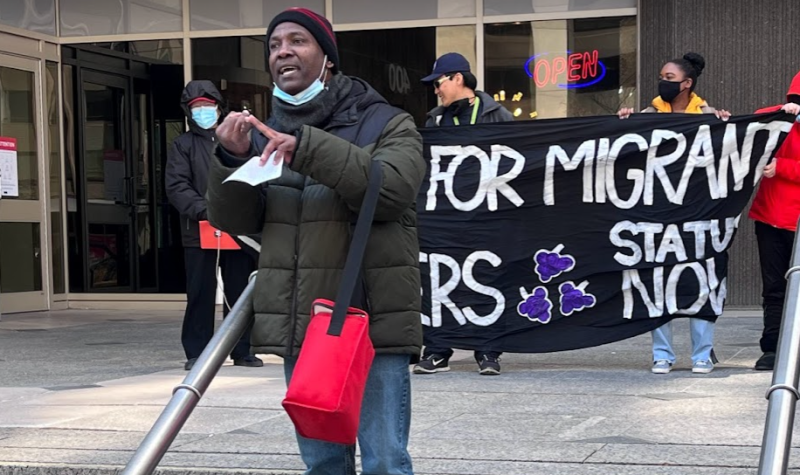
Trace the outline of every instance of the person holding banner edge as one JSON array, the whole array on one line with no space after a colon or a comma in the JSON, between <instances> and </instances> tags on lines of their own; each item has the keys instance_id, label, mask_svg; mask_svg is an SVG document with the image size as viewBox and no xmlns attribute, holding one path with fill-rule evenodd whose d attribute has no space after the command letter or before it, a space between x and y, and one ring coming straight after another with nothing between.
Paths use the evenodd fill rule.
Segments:
<instances>
[{"instance_id":1,"label":"person holding banner edge","mask_svg":"<svg viewBox=\"0 0 800 475\"><path fill-rule=\"evenodd\" d=\"M667 113L712 114L723 120L727 120L731 114L725 110L716 110L694 92L698 79L705 67L705 60L700 54L690 52L680 58L669 61L663 65L659 75L659 96L653 99L650 106L640 112L645 113ZM692 344L692 372L698 374L707 374L713 371L714 365L713 343L715 323L700 318L689 318ZM670 321L651 332L653 339L653 364L651 371L655 374L668 374L676 360L672 339L672 322ZM635 110L631 108L622 108L617 115L622 119L628 118Z\"/></svg>"},{"instance_id":2,"label":"person holding banner edge","mask_svg":"<svg viewBox=\"0 0 800 475\"><path fill-rule=\"evenodd\" d=\"M766 165L763 171L763 176L748 216L754 220L759 253L762 278L762 292L764 317L764 325L760 345L763 354L755 364L754 369L762 371L773 370L783 313L787 283L786 276L790 265L798 220L800 216L800 123L796 122L772 162ZM787 113L796 115L800 114L800 71L793 78L787 94L787 104L760 109L756 113L767 113L782 110Z\"/></svg>"},{"instance_id":3,"label":"person holding banner edge","mask_svg":"<svg viewBox=\"0 0 800 475\"><path fill-rule=\"evenodd\" d=\"M460 54L452 52L443 55L436 60L431 74L422 79L423 84L432 85L441 102L441 106L434 108L427 114L426 127L471 125L483 123L510 122L514 120L513 114L506 109L485 92L477 90L477 79L472 73L468 60ZM437 347L434 341L431 345L426 345L421 361L414 368L414 374L432 374L449 371L449 360L453 354L452 348ZM501 371L500 362L501 353L487 350L477 350L473 353L481 375L499 375Z\"/></svg>"},{"instance_id":4,"label":"person holding banner edge","mask_svg":"<svg viewBox=\"0 0 800 475\"><path fill-rule=\"evenodd\" d=\"M212 225L232 234L261 234L262 249L252 302L255 319L251 341L259 352L283 356L285 379L290 386L311 318L312 302L317 299L335 300L350 246L353 223L368 187L368 175L373 163L380 163L383 179L363 261L362 276L351 304L369 313L369 336L375 351L361 406L358 442L361 449L361 469L364 474L414 475L408 448L411 414L410 366L418 360L422 344L419 248L416 224L416 199L426 171L420 135L410 114L392 106L365 81L342 73L335 34L327 18L306 8L289 8L273 18L266 32L267 62L273 81L271 116L264 124L248 113L230 113L218 129L219 144L209 172L208 213ZM296 435L307 475L356 475L356 444L338 444ZM259 157L263 167L274 151L274 160L283 162L281 176L259 186L224 181L251 157Z\"/></svg>"}]
</instances>

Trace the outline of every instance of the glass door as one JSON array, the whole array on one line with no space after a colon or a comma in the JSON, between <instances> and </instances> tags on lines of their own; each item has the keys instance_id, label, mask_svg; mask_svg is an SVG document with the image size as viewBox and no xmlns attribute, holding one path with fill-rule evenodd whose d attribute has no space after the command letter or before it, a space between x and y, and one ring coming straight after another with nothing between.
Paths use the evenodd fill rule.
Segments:
<instances>
[{"instance_id":1,"label":"glass door","mask_svg":"<svg viewBox=\"0 0 800 475\"><path fill-rule=\"evenodd\" d=\"M86 292L152 292L157 290L157 257L155 225L152 150L152 105L148 81L87 70L82 70L80 92L82 103L80 126L82 150L80 161L82 220L83 286Z\"/></svg>"},{"instance_id":2,"label":"glass door","mask_svg":"<svg viewBox=\"0 0 800 475\"><path fill-rule=\"evenodd\" d=\"M46 310L49 306L45 261L42 246L48 242L44 217L45 204L43 200L46 184L44 173L45 154L43 137L42 100L40 94L41 74L39 61L0 55L0 313Z\"/></svg>"},{"instance_id":3,"label":"glass door","mask_svg":"<svg viewBox=\"0 0 800 475\"><path fill-rule=\"evenodd\" d=\"M81 174L82 179L83 229L85 238L81 240L83 244L85 290L89 292L105 291L126 292L133 290L134 275L134 232L132 223L135 213L131 168L131 146L129 112L131 98L128 79L84 70L82 77L82 112L83 120L79 122L82 132Z\"/></svg>"}]
</instances>

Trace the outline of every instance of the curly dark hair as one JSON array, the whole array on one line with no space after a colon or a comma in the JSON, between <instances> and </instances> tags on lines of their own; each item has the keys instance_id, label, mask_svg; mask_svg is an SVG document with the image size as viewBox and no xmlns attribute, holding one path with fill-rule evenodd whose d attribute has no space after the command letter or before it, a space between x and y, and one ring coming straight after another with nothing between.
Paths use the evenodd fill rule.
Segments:
<instances>
[{"instance_id":1,"label":"curly dark hair","mask_svg":"<svg viewBox=\"0 0 800 475\"><path fill-rule=\"evenodd\" d=\"M702 73L705 67L705 59L699 54L691 52L685 54L682 58L672 60L668 62L677 66L681 69L687 79L692 79L692 84L690 88L690 92L693 92L697 84L697 79Z\"/></svg>"}]
</instances>

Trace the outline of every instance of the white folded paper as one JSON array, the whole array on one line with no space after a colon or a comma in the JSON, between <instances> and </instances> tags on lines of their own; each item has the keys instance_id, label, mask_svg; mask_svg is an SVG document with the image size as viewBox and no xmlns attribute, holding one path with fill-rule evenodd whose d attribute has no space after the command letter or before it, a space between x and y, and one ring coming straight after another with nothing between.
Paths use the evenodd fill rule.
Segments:
<instances>
[{"instance_id":1,"label":"white folded paper","mask_svg":"<svg viewBox=\"0 0 800 475\"><path fill-rule=\"evenodd\" d=\"M273 162L276 152L273 152L264 166L259 166L260 156L254 156L222 182L237 181L246 183L252 186L256 186L266 182L277 178L281 176L283 167L283 159L277 163Z\"/></svg>"}]
</instances>

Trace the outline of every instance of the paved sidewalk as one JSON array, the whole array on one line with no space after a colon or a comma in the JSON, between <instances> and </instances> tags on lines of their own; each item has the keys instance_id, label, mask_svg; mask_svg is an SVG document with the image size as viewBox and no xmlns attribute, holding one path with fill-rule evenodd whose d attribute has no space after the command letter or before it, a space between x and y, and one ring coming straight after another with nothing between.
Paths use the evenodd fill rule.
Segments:
<instances>
[{"instance_id":1,"label":"paved sidewalk","mask_svg":"<svg viewBox=\"0 0 800 475\"><path fill-rule=\"evenodd\" d=\"M650 374L650 335L593 349L541 355L504 355L501 377L479 377L469 352L458 352L451 373L413 377L413 414L411 448L416 474L525 475L641 475L751 475L757 467L767 403L764 396L772 375L750 370L759 353L760 316L742 312L719 319L716 350L721 362L711 375L690 374L688 321L675 322L676 343L681 360L670 375ZM171 390L185 375L179 342L181 314L174 312L142 312L68 311L4 316L0 324L0 474L113 474L124 465L170 398ZM263 369L225 366L165 458L160 474L298 474L303 468L296 449L292 427L280 405L285 389L279 358L267 357ZM800 474L800 459L793 453L790 473Z\"/></svg>"}]
</instances>

